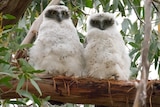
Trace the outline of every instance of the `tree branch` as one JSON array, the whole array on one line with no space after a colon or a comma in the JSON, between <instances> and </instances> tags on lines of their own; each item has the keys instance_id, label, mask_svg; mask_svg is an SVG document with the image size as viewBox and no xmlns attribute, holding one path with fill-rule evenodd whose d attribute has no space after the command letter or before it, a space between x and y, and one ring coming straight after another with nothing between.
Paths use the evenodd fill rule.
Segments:
<instances>
[{"instance_id":1,"label":"tree branch","mask_svg":"<svg viewBox=\"0 0 160 107\"><path fill-rule=\"evenodd\" d=\"M134 101L136 91L135 84L135 83L139 81L132 81L128 82L124 81L108 80L100 80L88 78L80 78L76 79L63 77L64 78L47 79L39 81L36 82L39 86L42 92L42 96L41 97L35 88L34 88L30 82L26 82L23 87L22 89L24 90L27 88L29 92L34 94L38 97L45 98L50 95L51 99L49 100L52 100L66 103L83 104L91 104L102 105L112 107L127 107L132 106L132 105ZM148 94L147 101L148 106L150 104L154 106L158 106L160 103L159 101L160 97L160 92L159 88L160 84L160 81L150 81L148 82L147 91ZM12 88L0 85L1 94L0 92L1 99L5 99L22 98L16 92L16 88L19 81L18 80L14 80L10 83L14 84Z\"/></svg>"},{"instance_id":2,"label":"tree branch","mask_svg":"<svg viewBox=\"0 0 160 107\"><path fill-rule=\"evenodd\" d=\"M145 0L145 25L144 38L142 46L142 71L141 80L138 86L138 87L135 100L134 105L133 107L142 107L142 106L146 107L146 99L147 95L146 91L148 78L149 69L150 65L148 59L148 55L150 43L151 27L151 6L152 0Z\"/></svg>"}]
</instances>

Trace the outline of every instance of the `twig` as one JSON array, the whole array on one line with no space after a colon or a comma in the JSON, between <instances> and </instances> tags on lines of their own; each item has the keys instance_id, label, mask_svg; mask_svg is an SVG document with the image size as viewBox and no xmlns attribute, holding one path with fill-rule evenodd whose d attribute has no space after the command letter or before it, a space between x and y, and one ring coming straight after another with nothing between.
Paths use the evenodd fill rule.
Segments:
<instances>
[{"instance_id":1,"label":"twig","mask_svg":"<svg viewBox=\"0 0 160 107\"><path fill-rule=\"evenodd\" d=\"M150 42L151 28L151 6L152 0L145 0L145 26L144 38L142 46L142 71L141 80L138 86L138 87L137 91L136 96L133 107L142 107L142 106L146 107L146 100L147 96L146 89L148 77L149 69L150 65L148 59L148 55Z\"/></svg>"},{"instance_id":2,"label":"twig","mask_svg":"<svg viewBox=\"0 0 160 107\"><path fill-rule=\"evenodd\" d=\"M159 13L159 10L156 6L154 2L152 2L152 4L156 11Z\"/></svg>"},{"instance_id":3,"label":"twig","mask_svg":"<svg viewBox=\"0 0 160 107\"><path fill-rule=\"evenodd\" d=\"M21 45L31 43L31 42L35 36L36 36L40 26L43 20L43 13L45 12L42 12L38 18L34 21L27 35L22 42ZM52 5L59 4L60 0L52 0L49 4L48 6Z\"/></svg>"},{"instance_id":4,"label":"twig","mask_svg":"<svg viewBox=\"0 0 160 107\"><path fill-rule=\"evenodd\" d=\"M135 13L137 17L140 21L142 23L144 23L140 17L135 7L131 1L129 0L128 0Z\"/></svg>"}]
</instances>

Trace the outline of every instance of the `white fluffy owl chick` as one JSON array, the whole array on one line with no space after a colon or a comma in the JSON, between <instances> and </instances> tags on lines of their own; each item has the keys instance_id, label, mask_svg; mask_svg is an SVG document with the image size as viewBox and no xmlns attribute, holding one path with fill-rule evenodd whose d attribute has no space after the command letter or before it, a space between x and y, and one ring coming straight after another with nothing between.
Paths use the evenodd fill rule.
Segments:
<instances>
[{"instance_id":1,"label":"white fluffy owl chick","mask_svg":"<svg viewBox=\"0 0 160 107\"><path fill-rule=\"evenodd\" d=\"M127 51L126 50L125 44L121 35L119 31L117 30L114 16L110 13L98 13L90 16L87 20L87 43L84 54L86 61L86 70L89 76L92 77L102 79L108 79L114 76L116 79L121 80L128 80L130 76L130 58Z\"/></svg>"},{"instance_id":2,"label":"white fluffy owl chick","mask_svg":"<svg viewBox=\"0 0 160 107\"><path fill-rule=\"evenodd\" d=\"M38 36L33 45L30 49L29 54L30 59L29 62L35 69L39 70L44 70L46 71L38 75L41 77L44 76L56 76L60 75L69 76L73 76L77 77L81 76L81 74L84 68L84 58L83 53L84 49L81 43L80 42L79 37L70 17L68 8L66 6L58 5L52 5L54 6L50 6L45 9L43 17L43 21L40 27L38 34Z\"/></svg>"}]
</instances>

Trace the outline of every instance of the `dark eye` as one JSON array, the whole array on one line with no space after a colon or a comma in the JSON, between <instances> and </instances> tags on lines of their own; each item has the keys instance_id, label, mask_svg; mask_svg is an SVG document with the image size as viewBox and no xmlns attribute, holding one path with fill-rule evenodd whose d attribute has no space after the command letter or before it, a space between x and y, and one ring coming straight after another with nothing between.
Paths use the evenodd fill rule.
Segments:
<instances>
[{"instance_id":1,"label":"dark eye","mask_svg":"<svg viewBox=\"0 0 160 107\"><path fill-rule=\"evenodd\" d=\"M95 25L99 23L97 20L91 20L91 23Z\"/></svg>"},{"instance_id":2,"label":"dark eye","mask_svg":"<svg viewBox=\"0 0 160 107\"><path fill-rule=\"evenodd\" d=\"M62 15L64 16L68 16L68 12L64 11L62 11Z\"/></svg>"},{"instance_id":3,"label":"dark eye","mask_svg":"<svg viewBox=\"0 0 160 107\"><path fill-rule=\"evenodd\" d=\"M110 20L104 20L104 23L107 25L113 25L114 23L113 19L108 19Z\"/></svg>"},{"instance_id":4,"label":"dark eye","mask_svg":"<svg viewBox=\"0 0 160 107\"><path fill-rule=\"evenodd\" d=\"M52 10L51 10L48 12L52 15L56 14L56 11Z\"/></svg>"}]
</instances>

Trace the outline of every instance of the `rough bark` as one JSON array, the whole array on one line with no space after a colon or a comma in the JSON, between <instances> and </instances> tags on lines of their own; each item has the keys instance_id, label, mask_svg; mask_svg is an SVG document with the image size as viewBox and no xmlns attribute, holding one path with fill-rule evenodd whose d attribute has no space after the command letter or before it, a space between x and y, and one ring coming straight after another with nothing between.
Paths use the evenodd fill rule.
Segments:
<instances>
[{"instance_id":1,"label":"rough bark","mask_svg":"<svg viewBox=\"0 0 160 107\"><path fill-rule=\"evenodd\" d=\"M28 6L32 1L33 0L0 0L0 13L2 12L4 14L10 14L16 17L16 19L10 20L4 19L2 25L3 26L11 24L13 24L17 23L20 18L23 14Z\"/></svg>"},{"instance_id":2,"label":"rough bark","mask_svg":"<svg viewBox=\"0 0 160 107\"><path fill-rule=\"evenodd\" d=\"M70 103L81 104L90 104L103 105L111 107L132 107L134 100L136 92L135 84L139 81L125 81L105 80L99 80L88 78L82 78L76 79L70 78L66 78L62 77L64 78L47 79L43 80L37 82L43 94L40 96L36 89L32 86L30 82L24 84L23 89L26 89L26 85L28 87L28 91L35 94L37 96L44 98L47 96L51 96L51 100L58 101L66 103L66 102ZM147 90L147 105L153 105L151 106L156 107L160 106L160 81L148 81ZM13 88L9 88L5 86L0 86L1 93L0 95L2 99L16 98L20 98L20 97L16 92L15 90L18 82L17 80L12 80Z\"/></svg>"}]
</instances>

